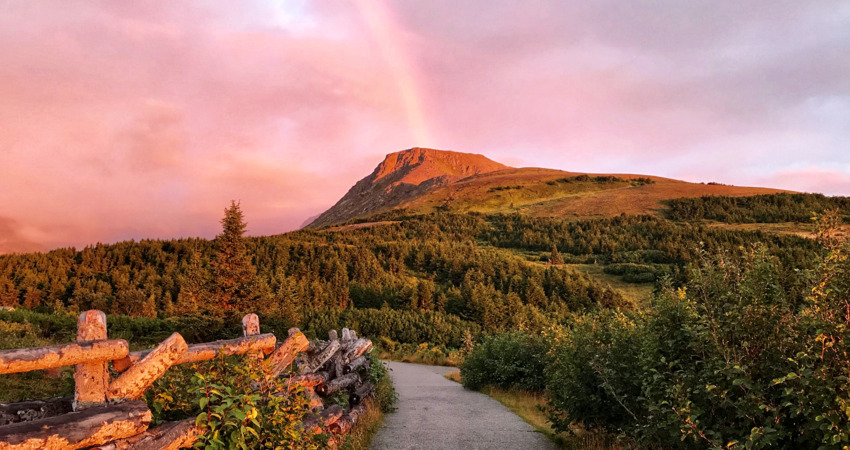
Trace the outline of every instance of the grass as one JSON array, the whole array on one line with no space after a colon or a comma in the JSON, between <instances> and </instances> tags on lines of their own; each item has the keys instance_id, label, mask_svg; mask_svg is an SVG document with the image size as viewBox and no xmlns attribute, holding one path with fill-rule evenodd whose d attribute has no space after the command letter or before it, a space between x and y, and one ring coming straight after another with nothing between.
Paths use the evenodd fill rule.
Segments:
<instances>
[{"instance_id":1,"label":"grass","mask_svg":"<svg viewBox=\"0 0 850 450\"><path fill-rule=\"evenodd\" d=\"M644 306L652 296L654 287L652 283L644 283L636 284L623 281L620 276L604 273L604 266L596 264L566 264L565 266L583 273L604 285L606 284L619 293L628 301L635 306Z\"/></svg>"},{"instance_id":2,"label":"grass","mask_svg":"<svg viewBox=\"0 0 850 450\"><path fill-rule=\"evenodd\" d=\"M480 391L499 402L521 418L563 449L572 450L618 450L631 447L625 447L614 443L614 437L600 433L587 431L579 427L574 428L572 433L558 432L552 429L545 412L547 401L544 394L517 390L506 390L490 387L485 387ZM460 383L461 379L460 371L454 371L444 375L447 379Z\"/></svg>"},{"instance_id":3,"label":"grass","mask_svg":"<svg viewBox=\"0 0 850 450\"><path fill-rule=\"evenodd\" d=\"M370 448L371 441L381 426L383 421L384 415L379 404L371 399L367 401L367 409L361 416L339 447L340 450L366 450Z\"/></svg>"},{"instance_id":4,"label":"grass","mask_svg":"<svg viewBox=\"0 0 850 450\"><path fill-rule=\"evenodd\" d=\"M447 349L441 346L436 346L425 343L416 345L412 344L401 344L390 340L386 338L382 338L378 348L378 357L382 360L387 360L399 362L455 367L459 366L460 354L458 350Z\"/></svg>"}]
</instances>

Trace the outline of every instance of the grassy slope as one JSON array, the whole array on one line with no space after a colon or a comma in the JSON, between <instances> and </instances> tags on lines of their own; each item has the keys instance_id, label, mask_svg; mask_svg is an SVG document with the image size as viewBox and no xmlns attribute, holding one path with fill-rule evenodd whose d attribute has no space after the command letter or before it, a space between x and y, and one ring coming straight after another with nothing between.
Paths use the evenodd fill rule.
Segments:
<instances>
[{"instance_id":1,"label":"grassy slope","mask_svg":"<svg viewBox=\"0 0 850 450\"><path fill-rule=\"evenodd\" d=\"M500 212L504 213L517 212L534 216L577 218L609 217L621 214L656 214L663 206L661 202L666 199L710 195L742 196L782 192L776 189L700 184L658 177L649 177L656 183L645 185L636 185L630 182L599 183L595 182L551 183L557 179L579 175L575 173L548 169L524 168L506 170L470 177L405 202L400 207L420 212L429 212L441 207L448 207L451 211L464 212L471 211L487 213ZM643 176L628 174L589 174L607 176L612 175L628 181Z\"/></svg>"}]
</instances>

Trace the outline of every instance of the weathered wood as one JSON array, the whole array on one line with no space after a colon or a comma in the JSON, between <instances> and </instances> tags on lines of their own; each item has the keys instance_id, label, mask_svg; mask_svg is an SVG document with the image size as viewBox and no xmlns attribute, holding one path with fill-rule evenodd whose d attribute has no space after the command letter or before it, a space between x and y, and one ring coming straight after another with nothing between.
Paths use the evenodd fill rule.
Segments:
<instances>
[{"instance_id":1,"label":"weathered wood","mask_svg":"<svg viewBox=\"0 0 850 450\"><path fill-rule=\"evenodd\" d=\"M328 333L329 339L327 340L331 341L335 341L338 340L338 334L336 330L330 330Z\"/></svg>"},{"instance_id":2,"label":"weathered wood","mask_svg":"<svg viewBox=\"0 0 850 450\"><path fill-rule=\"evenodd\" d=\"M305 431L315 434L321 433L320 422L326 428L337 421L345 413L342 407L338 405L332 405L320 412L322 413L311 415L305 419L302 425Z\"/></svg>"},{"instance_id":3,"label":"weathered wood","mask_svg":"<svg viewBox=\"0 0 850 450\"><path fill-rule=\"evenodd\" d=\"M260 334L262 335L244 337L230 340L221 340L207 343L188 345L188 351L174 364L182 364L213 359L221 349L226 356L244 354L251 351L260 350L267 354L275 350L276 339L273 334ZM152 351L146 350L131 353L125 358L113 362L113 367L118 373L123 372Z\"/></svg>"},{"instance_id":4,"label":"weathered wood","mask_svg":"<svg viewBox=\"0 0 850 450\"><path fill-rule=\"evenodd\" d=\"M354 371L359 367L367 365L370 361L368 357L364 355L364 356L359 357L348 363L344 365L342 373L343 375L348 374Z\"/></svg>"},{"instance_id":5,"label":"weathered wood","mask_svg":"<svg viewBox=\"0 0 850 450\"><path fill-rule=\"evenodd\" d=\"M112 360L122 358L128 354L129 348L127 342L123 340L107 340L82 343L76 343L41 347L6 350L0 351L0 374L5 374L53 368L91 362Z\"/></svg>"},{"instance_id":6,"label":"weathered wood","mask_svg":"<svg viewBox=\"0 0 850 450\"><path fill-rule=\"evenodd\" d=\"M340 348L340 342L337 340L331 340L325 348L309 359L302 370L303 373L310 373L314 372L323 366Z\"/></svg>"},{"instance_id":7,"label":"weathered wood","mask_svg":"<svg viewBox=\"0 0 850 450\"><path fill-rule=\"evenodd\" d=\"M29 401L13 403L0 404L0 426L7 425L13 423L26 422L64 414L73 411L73 397L68 397L54 398L46 400Z\"/></svg>"},{"instance_id":8,"label":"weathered wood","mask_svg":"<svg viewBox=\"0 0 850 450\"><path fill-rule=\"evenodd\" d=\"M345 354L345 361L352 361L357 358L363 355L371 349L373 344L372 344L371 340L362 338L353 342L349 345L348 349Z\"/></svg>"},{"instance_id":9,"label":"weathered wood","mask_svg":"<svg viewBox=\"0 0 850 450\"><path fill-rule=\"evenodd\" d=\"M374 384L367 382L356 387L349 397L349 404L354 405L360 404L364 400L370 397L374 392Z\"/></svg>"},{"instance_id":10,"label":"weathered wood","mask_svg":"<svg viewBox=\"0 0 850 450\"><path fill-rule=\"evenodd\" d=\"M75 365L74 378L75 383L74 410L80 410L104 403L106 399L106 393L109 380L108 365L107 361L97 361ZM76 342L81 343L107 339L106 315L102 312L97 310L88 310L78 317Z\"/></svg>"},{"instance_id":11,"label":"weathered wood","mask_svg":"<svg viewBox=\"0 0 850 450\"><path fill-rule=\"evenodd\" d=\"M137 399L141 397L145 390L149 387L159 378L187 352L188 346L182 336L178 333L174 333L142 359L109 384L107 396L110 400L115 399Z\"/></svg>"},{"instance_id":12,"label":"weathered wood","mask_svg":"<svg viewBox=\"0 0 850 450\"><path fill-rule=\"evenodd\" d=\"M254 336L260 334L260 328L259 319L256 314L248 314L243 317L242 322L243 336Z\"/></svg>"},{"instance_id":13,"label":"weathered wood","mask_svg":"<svg viewBox=\"0 0 850 450\"><path fill-rule=\"evenodd\" d=\"M323 396L331 395L341 390L357 383L360 379L358 374L354 373L350 373L321 384L317 385L315 389L317 393Z\"/></svg>"},{"instance_id":14,"label":"weathered wood","mask_svg":"<svg viewBox=\"0 0 850 450\"><path fill-rule=\"evenodd\" d=\"M356 340L358 339L355 330L351 329L353 330L349 330L349 335L351 340Z\"/></svg>"},{"instance_id":15,"label":"weathered wood","mask_svg":"<svg viewBox=\"0 0 850 450\"><path fill-rule=\"evenodd\" d=\"M350 335L350 330L347 328L343 328L341 334L341 340L345 343L351 340Z\"/></svg>"},{"instance_id":16,"label":"weathered wood","mask_svg":"<svg viewBox=\"0 0 850 450\"><path fill-rule=\"evenodd\" d=\"M114 441L99 447L94 448L93 450L174 450L191 447L203 430L195 425L195 418L185 419L185 420L167 423L130 438Z\"/></svg>"},{"instance_id":17,"label":"weathered wood","mask_svg":"<svg viewBox=\"0 0 850 450\"><path fill-rule=\"evenodd\" d=\"M295 334L300 333L300 329L296 327L293 327L288 330L288 336L292 336Z\"/></svg>"},{"instance_id":18,"label":"weathered wood","mask_svg":"<svg viewBox=\"0 0 850 450\"><path fill-rule=\"evenodd\" d=\"M330 378L328 372L319 371L314 373L297 375L290 378L287 383L291 390L297 385L305 387L314 387L324 382Z\"/></svg>"},{"instance_id":19,"label":"weathered wood","mask_svg":"<svg viewBox=\"0 0 850 450\"><path fill-rule=\"evenodd\" d=\"M312 387L305 387L305 393L310 400L310 408L315 411L320 410L324 408L324 404L322 400Z\"/></svg>"},{"instance_id":20,"label":"weathered wood","mask_svg":"<svg viewBox=\"0 0 850 450\"><path fill-rule=\"evenodd\" d=\"M143 401L130 401L118 405L90 407L85 410L33 421L7 425L0 428L0 450L31 450L76 449L104 444L111 441L136 435L145 431L151 420L151 413Z\"/></svg>"},{"instance_id":21,"label":"weathered wood","mask_svg":"<svg viewBox=\"0 0 850 450\"><path fill-rule=\"evenodd\" d=\"M345 434L349 432L353 426L367 409L366 403L361 403L344 414L335 422L328 427L328 430L335 435Z\"/></svg>"},{"instance_id":22,"label":"weathered wood","mask_svg":"<svg viewBox=\"0 0 850 450\"><path fill-rule=\"evenodd\" d=\"M270 368L274 377L278 377L289 368L298 354L308 347L309 341L303 333L298 332L285 340L281 346L277 347L267 359Z\"/></svg>"}]
</instances>

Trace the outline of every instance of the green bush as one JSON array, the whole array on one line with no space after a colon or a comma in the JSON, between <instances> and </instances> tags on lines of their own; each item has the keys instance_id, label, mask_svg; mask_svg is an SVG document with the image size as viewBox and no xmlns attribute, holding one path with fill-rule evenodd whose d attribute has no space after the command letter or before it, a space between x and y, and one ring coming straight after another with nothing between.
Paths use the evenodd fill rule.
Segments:
<instances>
[{"instance_id":1,"label":"green bush","mask_svg":"<svg viewBox=\"0 0 850 450\"><path fill-rule=\"evenodd\" d=\"M517 389L538 391L543 389L545 385L545 379L543 374L546 363L546 355L548 348L543 337L530 335L522 333L509 333L486 338L467 355L460 367L463 386L472 389L479 389L487 384L505 389Z\"/></svg>"},{"instance_id":2,"label":"green bush","mask_svg":"<svg viewBox=\"0 0 850 450\"><path fill-rule=\"evenodd\" d=\"M782 273L776 261L758 248L741 258L702 256L701 263L690 271L688 289L665 288L654 300L649 311L628 313L602 312L577 319L559 339L546 374L551 401L551 418L556 430L567 431L573 422L631 436L646 445L658 445L668 448L798 448L843 449L850 443L850 387L847 376L850 371L850 300L850 248L833 245L809 287L812 293L807 304L798 304L777 281Z\"/></svg>"}]
</instances>

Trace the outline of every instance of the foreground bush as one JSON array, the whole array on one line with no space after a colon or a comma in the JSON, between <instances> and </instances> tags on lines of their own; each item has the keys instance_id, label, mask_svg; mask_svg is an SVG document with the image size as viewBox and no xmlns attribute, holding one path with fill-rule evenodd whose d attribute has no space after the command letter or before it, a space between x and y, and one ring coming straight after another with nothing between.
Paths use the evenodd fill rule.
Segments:
<instances>
[{"instance_id":1,"label":"foreground bush","mask_svg":"<svg viewBox=\"0 0 850 450\"><path fill-rule=\"evenodd\" d=\"M470 389L479 389L487 384L505 389L542 390L545 385L544 370L546 363L547 346L544 339L540 336L535 336L522 333L511 333L485 338L464 360L460 367L463 385Z\"/></svg>"},{"instance_id":2,"label":"foreground bush","mask_svg":"<svg viewBox=\"0 0 850 450\"><path fill-rule=\"evenodd\" d=\"M780 288L778 263L757 249L744 259L707 258L689 275L692 282L687 289L665 289L645 313L604 313L580 319L562 335L547 372L554 428L565 432L573 422L631 436L644 443L672 448L782 448L843 449L850 445L850 315L850 277L849 248L824 235L822 241L829 252L811 282L808 303L798 304Z\"/></svg>"}]
</instances>

